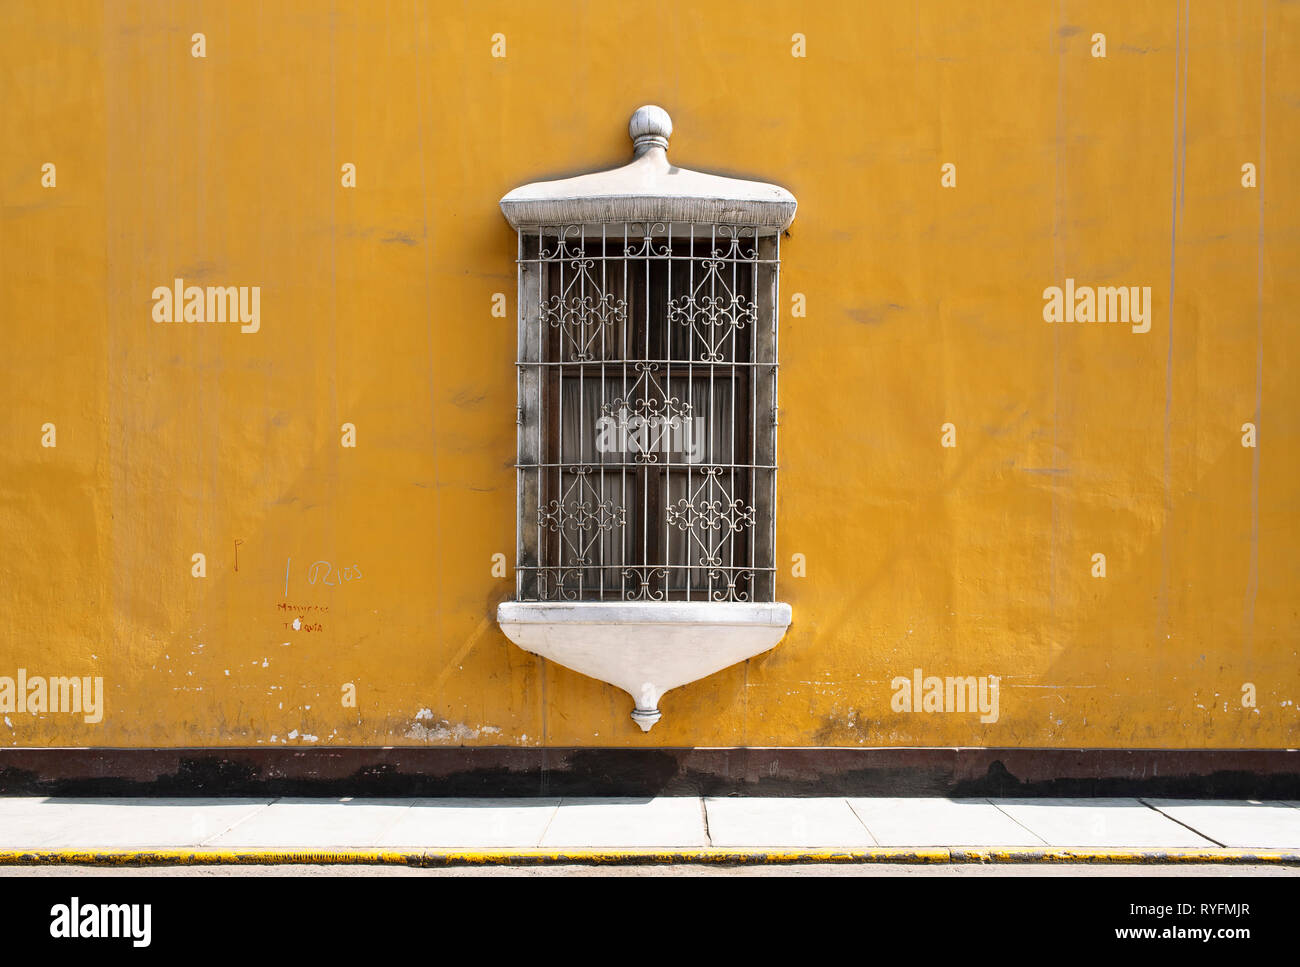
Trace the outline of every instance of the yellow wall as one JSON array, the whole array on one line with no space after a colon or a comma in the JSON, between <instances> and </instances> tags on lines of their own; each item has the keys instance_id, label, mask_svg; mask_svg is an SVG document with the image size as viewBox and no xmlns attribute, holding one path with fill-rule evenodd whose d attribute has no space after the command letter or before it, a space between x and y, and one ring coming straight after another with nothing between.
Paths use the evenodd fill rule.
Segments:
<instances>
[{"instance_id":1,"label":"yellow wall","mask_svg":"<svg viewBox=\"0 0 1300 967\"><path fill-rule=\"evenodd\" d=\"M1300 5L1272 2L773 3L641 2L138 3L25 0L4 5L0 47L0 674L103 676L108 711L98 725L66 713L0 717L0 744L130 746L318 744L1276 747L1300 745L1296 506L1300 273ZM800 211L784 245L777 595L794 606L794 626L777 650L665 696L661 723L644 736L631 720L629 695L521 652L492 620L514 579L491 576L491 555L514 545L514 237L495 205L516 184L627 161L626 119L643 102L663 104L676 123L669 158L688 167L777 181L797 195ZM261 328L153 323L151 291L179 276L194 284L261 286ZM891 712L889 681L920 666L929 675L1001 675L1000 718ZM1152 328L1043 322L1043 290L1065 281L1152 286ZM307 584L316 560L360 568L361 578L337 587ZM283 604L319 606L320 632L286 630ZM1241 425L1259 414L1259 447L1243 448ZM493 292L509 294L509 319L489 315ZM940 188L942 163L957 165L957 188ZM340 447L341 423L356 424L357 448ZM807 295L807 318L789 316L794 292ZM340 186L342 163L357 165L357 188ZM956 424L957 447L940 447L942 423ZM1259 187L1241 186L1245 162L1259 167ZM44 162L57 164L57 187L40 186ZM792 554L806 555L807 577L789 576ZM1257 686L1257 708L1242 708L1242 683ZM1106 33L1107 57L1090 56L1094 32ZM193 553L207 554L207 577L191 576ZM807 57L791 56L793 33L807 35ZM190 55L196 31L206 34L206 58ZM506 58L490 56L496 32L506 34ZM44 423L55 423L57 447L41 446Z\"/></svg>"}]
</instances>

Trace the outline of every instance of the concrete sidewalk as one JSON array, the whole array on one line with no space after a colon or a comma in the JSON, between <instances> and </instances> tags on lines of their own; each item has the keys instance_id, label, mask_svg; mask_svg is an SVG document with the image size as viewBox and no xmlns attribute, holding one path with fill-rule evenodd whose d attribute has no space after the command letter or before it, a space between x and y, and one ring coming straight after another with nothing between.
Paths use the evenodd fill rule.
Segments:
<instances>
[{"instance_id":1,"label":"concrete sidewalk","mask_svg":"<svg viewBox=\"0 0 1300 967\"><path fill-rule=\"evenodd\" d=\"M146 862L133 854L153 852L150 862L272 862L324 862L320 855L360 851L351 862L413 862L411 851L446 854L463 862L511 862L513 856L552 862L636 854L662 861L742 855L789 862L840 851L861 861L965 862L1060 860L1064 850L1078 861L1221 860L1243 862L1242 850L1270 853L1263 862L1300 863L1300 803L1142 799L727 798L665 797L642 799L197 799L77 799L0 797L0 863L96 861L94 853L110 855L104 862Z\"/></svg>"}]
</instances>

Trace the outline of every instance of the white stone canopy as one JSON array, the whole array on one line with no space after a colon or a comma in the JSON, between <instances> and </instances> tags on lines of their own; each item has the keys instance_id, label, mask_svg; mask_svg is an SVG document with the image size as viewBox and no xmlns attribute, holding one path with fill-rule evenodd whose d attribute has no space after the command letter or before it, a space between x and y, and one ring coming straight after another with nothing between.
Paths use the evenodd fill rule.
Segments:
<instances>
[{"instance_id":1,"label":"white stone canopy","mask_svg":"<svg viewBox=\"0 0 1300 967\"><path fill-rule=\"evenodd\" d=\"M665 110L649 104L637 109L628 125L635 152L634 160L619 168L559 180L531 183L515 189L502 198L499 206L512 227L520 231L565 225L595 225L645 222L748 226L766 234L785 230L795 217L796 201L791 193L776 185L697 172L674 166L668 161L666 151L673 124Z\"/></svg>"}]
</instances>

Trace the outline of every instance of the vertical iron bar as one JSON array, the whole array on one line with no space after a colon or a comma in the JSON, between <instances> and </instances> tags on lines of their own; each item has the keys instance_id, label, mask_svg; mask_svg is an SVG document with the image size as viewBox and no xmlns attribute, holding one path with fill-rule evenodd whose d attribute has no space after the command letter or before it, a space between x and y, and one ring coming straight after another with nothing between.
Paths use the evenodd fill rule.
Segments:
<instances>
[{"instance_id":1,"label":"vertical iron bar","mask_svg":"<svg viewBox=\"0 0 1300 967\"><path fill-rule=\"evenodd\" d=\"M544 335L543 308L545 304L549 272L547 262L543 258L545 251L545 230L543 226L539 231L538 288L538 303L536 310L538 328L537 349L537 394L538 398L537 431L538 442L536 454L537 506L537 522L536 558L539 599L550 594L552 589L548 582L544 587L542 580L543 568L547 562L543 555L542 532L543 491L542 480L543 474L550 471L543 466L548 463L544 447L543 426L549 417L545 406L548 388L546 367L542 365L547 356Z\"/></svg>"},{"instance_id":2,"label":"vertical iron bar","mask_svg":"<svg viewBox=\"0 0 1300 967\"><path fill-rule=\"evenodd\" d=\"M716 425L714 418L714 378L716 353L709 344L714 336L715 324L711 318L708 331L710 339L706 343L709 368L708 407L710 434L712 439ZM716 313L716 291L718 272L718 265L714 257L717 250L717 224L710 226L710 245L709 254L714 266L709 273L710 305ZM718 484L716 475L709 474L708 500L711 505L715 498L715 489ZM714 581L711 569L705 572L708 590L706 600L712 599ZM704 544L707 553L713 553L708 547L707 527Z\"/></svg>"},{"instance_id":3,"label":"vertical iron bar","mask_svg":"<svg viewBox=\"0 0 1300 967\"><path fill-rule=\"evenodd\" d=\"M735 395L735 383L737 376L737 368L736 364L738 356L736 343L738 328L737 308L739 304L739 297L737 276L740 253L740 225L733 228L731 303L730 308L731 315L730 388L730 408L731 442L729 455L730 497L733 503L738 499L736 489L735 471L738 424ZM736 531L733 527L728 544L728 584L733 591L736 580L735 563Z\"/></svg>"},{"instance_id":4,"label":"vertical iron bar","mask_svg":"<svg viewBox=\"0 0 1300 967\"><path fill-rule=\"evenodd\" d=\"M577 401L578 421L575 457L578 471L583 470L584 377L586 348L588 339L586 311L587 301L587 254L584 222L579 228L579 244L578 275L575 280L579 285L577 310L581 323L581 349L576 355L575 365L577 369L578 383ZM582 520L583 527L577 531L578 595L579 600L584 600L584 585L586 573L584 546L587 542L586 528L591 524L591 520ZM576 498L580 507L584 501L585 495L582 488L589 474L579 473L576 485ZM561 423L561 440L563 437L563 424Z\"/></svg>"},{"instance_id":5,"label":"vertical iron bar","mask_svg":"<svg viewBox=\"0 0 1300 967\"><path fill-rule=\"evenodd\" d=\"M522 527L524 472L522 465L524 423L522 416L524 403L522 367L516 365L517 392L516 463L516 553L515 561L516 600L522 600L523 581L520 566L523 562ZM521 337L525 314L522 298L524 293L523 278L523 234L522 229L517 235L516 341L517 345L516 355L517 361L521 361L524 354L524 341Z\"/></svg>"},{"instance_id":6,"label":"vertical iron bar","mask_svg":"<svg viewBox=\"0 0 1300 967\"><path fill-rule=\"evenodd\" d=\"M688 410L694 420L695 414L693 396L694 381L693 370L695 339L695 325L694 321L695 303L694 268L696 259L695 224L691 222L688 255L689 278L688 283L687 316ZM690 601L694 574L691 565L691 543L694 525L689 523L686 528L678 527L681 532L682 562L686 600ZM684 491L687 507L686 521L690 521L692 516L690 511L693 504L693 474L696 468L687 472ZM702 446L702 456L707 464L710 426L705 425Z\"/></svg>"},{"instance_id":7,"label":"vertical iron bar","mask_svg":"<svg viewBox=\"0 0 1300 967\"><path fill-rule=\"evenodd\" d=\"M779 288L780 266L780 229L774 233L775 247L772 279L773 293L772 314L770 323L772 338L772 366L771 373L772 397L771 432L772 436L771 505L769 510L771 533L771 600L776 601L775 581L776 577L776 529L778 446L778 431L777 424L778 402L779 333L780 299Z\"/></svg>"},{"instance_id":8,"label":"vertical iron bar","mask_svg":"<svg viewBox=\"0 0 1300 967\"><path fill-rule=\"evenodd\" d=\"M673 295L672 282L673 248L672 221L667 224L668 233L666 274L667 278L664 306L663 338L665 365L665 403L659 430L659 448L664 456L664 480L659 510L663 518L663 556L665 601L671 597L672 574L670 546L670 527L667 510L671 501L671 468L673 456L672 448L674 443L671 427L673 416L668 404L673 398L671 391L672 365L672 330L669 318ZM665 432L668 445L664 448ZM684 439L684 435L679 435L677 439Z\"/></svg>"},{"instance_id":9,"label":"vertical iron bar","mask_svg":"<svg viewBox=\"0 0 1300 967\"><path fill-rule=\"evenodd\" d=\"M645 381L643 392L648 404L650 397L651 373L649 369L650 351L650 287L651 279L650 268L653 249L652 242L653 223L646 222L646 242L644 264L645 268L644 301L645 308L643 320L644 332L644 351L642 355ZM650 564L648 550L648 541L650 525L649 478L648 466L643 459L638 461L643 504L642 528L641 526L643 548L640 560L648 580Z\"/></svg>"},{"instance_id":10,"label":"vertical iron bar","mask_svg":"<svg viewBox=\"0 0 1300 967\"><path fill-rule=\"evenodd\" d=\"M752 525L749 540L749 564L750 580L749 587L751 600L757 600L758 576L755 569L756 551L760 529L763 525L762 514L758 505L758 493L756 485L757 447L757 437L759 430L757 407L758 347L762 322L758 315L760 303L758 297L759 274L761 269L761 255L759 230L756 226L754 233L754 263L751 267L751 302L755 317L750 339L750 366L748 376L751 399L749 418L750 430L750 477L749 498L755 509L755 519Z\"/></svg>"},{"instance_id":11,"label":"vertical iron bar","mask_svg":"<svg viewBox=\"0 0 1300 967\"><path fill-rule=\"evenodd\" d=\"M628 239L629 225L625 222L623 226L623 248L621 256L623 275L623 296L626 308L623 320L620 351L621 361L620 365L622 388L620 399L627 405L627 369L630 350L629 326L634 310L628 285ZM619 459L621 486L621 506L624 510L625 523L628 518L630 509L627 497L627 453L624 445L625 437L620 430L620 448ZM626 599L627 559L628 543L632 530L630 523L626 523L620 539L622 562L620 569L620 599Z\"/></svg>"},{"instance_id":12,"label":"vertical iron bar","mask_svg":"<svg viewBox=\"0 0 1300 967\"><path fill-rule=\"evenodd\" d=\"M605 477L604 454L598 447L599 433L597 430L593 445L592 460L596 463L599 483L599 499L597 523L598 531L597 543L599 568L598 574L599 588L599 600L604 600L605 555L607 533L599 527L605 504ZM600 392L600 403L595 412L596 425L599 426L599 421L603 413L605 402L605 362L606 356L604 315L597 315L601 324L600 333L600 366L599 370ZM600 297L601 312L605 312L605 301L609 296L606 267L606 225L601 225L601 292ZM613 530L613 523L611 519L610 534ZM615 303L610 299L611 306Z\"/></svg>"}]
</instances>

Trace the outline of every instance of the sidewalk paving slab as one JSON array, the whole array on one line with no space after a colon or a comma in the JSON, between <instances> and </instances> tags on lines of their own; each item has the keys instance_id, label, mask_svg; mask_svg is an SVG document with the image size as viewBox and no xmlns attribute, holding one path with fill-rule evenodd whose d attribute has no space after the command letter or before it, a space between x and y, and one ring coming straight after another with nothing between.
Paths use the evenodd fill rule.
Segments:
<instances>
[{"instance_id":1,"label":"sidewalk paving slab","mask_svg":"<svg viewBox=\"0 0 1300 967\"><path fill-rule=\"evenodd\" d=\"M221 834L205 841L203 845L211 847L235 847L321 849L336 847L368 847L377 845L380 837L410 809L414 799L280 799Z\"/></svg>"},{"instance_id":2,"label":"sidewalk paving slab","mask_svg":"<svg viewBox=\"0 0 1300 967\"><path fill-rule=\"evenodd\" d=\"M969 847L1010 846L1044 846L1045 842L984 799L908 798L849 798L848 803L881 846L920 847L964 846Z\"/></svg>"},{"instance_id":3,"label":"sidewalk paving slab","mask_svg":"<svg viewBox=\"0 0 1300 967\"><path fill-rule=\"evenodd\" d=\"M0 797L0 850L277 849L310 853L352 849L409 850L585 850L735 848L762 850L910 848L998 848L1214 851L1218 845L1245 850L1300 850L1300 807L1296 802L1204 801L1161 799L985 799L826 797L662 797L634 798L336 798L302 799Z\"/></svg>"},{"instance_id":4,"label":"sidewalk paving slab","mask_svg":"<svg viewBox=\"0 0 1300 967\"><path fill-rule=\"evenodd\" d=\"M1130 848L1137 847L1195 847L1214 848L1215 844L1134 798L1081 798L1077 799L993 799L989 801L1051 846L1070 847Z\"/></svg>"},{"instance_id":5,"label":"sidewalk paving slab","mask_svg":"<svg viewBox=\"0 0 1300 967\"><path fill-rule=\"evenodd\" d=\"M819 847L870 847L878 845L869 832L843 798L770 798L710 797L705 800L711 844L716 847L814 848Z\"/></svg>"},{"instance_id":6,"label":"sidewalk paving slab","mask_svg":"<svg viewBox=\"0 0 1300 967\"><path fill-rule=\"evenodd\" d=\"M627 798L563 798L539 844L545 848L614 848L701 847L707 845L700 799L696 797L658 797L649 799Z\"/></svg>"},{"instance_id":7,"label":"sidewalk paving slab","mask_svg":"<svg viewBox=\"0 0 1300 967\"><path fill-rule=\"evenodd\" d=\"M1279 801L1259 802L1245 801L1194 801L1147 798L1143 800L1169 816L1191 827L1204 836L1228 847L1278 849L1300 849L1300 812Z\"/></svg>"},{"instance_id":8,"label":"sidewalk paving slab","mask_svg":"<svg viewBox=\"0 0 1300 967\"><path fill-rule=\"evenodd\" d=\"M419 799L380 835L377 845L408 848L451 849L537 847L551 822L560 803L560 799L456 799Z\"/></svg>"},{"instance_id":9,"label":"sidewalk paving slab","mask_svg":"<svg viewBox=\"0 0 1300 967\"><path fill-rule=\"evenodd\" d=\"M183 798L10 799L0 796L0 845L9 848L108 848L197 846L268 808L272 799L229 799L205 801Z\"/></svg>"}]
</instances>

